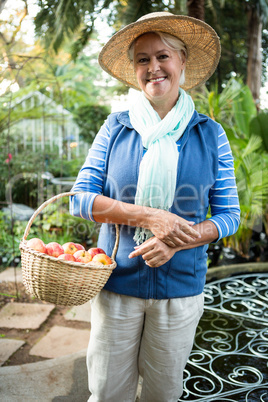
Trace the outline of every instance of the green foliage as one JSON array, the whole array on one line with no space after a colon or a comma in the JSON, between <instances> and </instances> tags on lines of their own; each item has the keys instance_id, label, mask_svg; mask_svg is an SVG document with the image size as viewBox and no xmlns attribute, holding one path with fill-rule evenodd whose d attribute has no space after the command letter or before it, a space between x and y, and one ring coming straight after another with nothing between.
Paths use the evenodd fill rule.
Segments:
<instances>
[{"instance_id":1,"label":"green foliage","mask_svg":"<svg viewBox=\"0 0 268 402\"><path fill-rule=\"evenodd\" d=\"M38 3L40 10L35 18L36 33L42 38L44 39L46 45L48 46L52 45L55 50L57 51L64 41L69 38L82 26L86 23L87 31L83 36L83 41L87 41L90 34L92 32L94 19L93 20L94 10L97 2L93 0L81 0L75 1L56 0L58 1L48 0L45 3L41 0L39 0Z\"/></svg>"},{"instance_id":2,"label":"green foliage","mask_svg":"<svg viewBox=\"0 0 268 402\"><path fill-rule=\"evenodd\" d=\"M38 4L40 9L35 19L35 26L37 35L43 40L46 47L48 48L52 46L56 52L66 41L71 39L72 43L72 56L75 60L79 53L85 46L94 33L94 25L96 17L104 10L108 11L108 22L117 30L124 25L134 21L143 15L155 11L160 11L169 8L160 0L155 1L147 0L138 2L133 0L124 1L116 0L118 1L107 0L103 1L97 0L83 0L69 1L59 0L55 1L51 0L47 0L44 4L43 0L39 0ZM179 11L179 5L183 2L178 0L174 2L170 2L170 9L177 12Z\"/></svg>"},{"instance_id":3,"label":"green foliage","mask_svg":"<svg viewBox=\"0 0 268 402\"><path fill-rule=\"evenodd\" d=\"M234 79L230 79L224 87L221 93L217 83L211 86L211 88L209 91L205 86L201 92L194 92L192 95L199 113L202 113L221 123L225 129L232 128L234 121L233 102L240 98L241 94L241 86Z\"/></svg>"},{"instance_id":4,"label":"green foliage","mask_svg":"<svg viewBox=\"0 0 268 402\"><path fill-rule=\"evenodd\" d=\"M258 115L251 120L249 126L250 130L250 134L257 135L261 138L262 138L262 141L263 147L268 154L268 113L259 113Z\"/></svg>"},{"instance_id":5,"label":"green foliage","mask_svg":"<svg viewBox=\"0 0 268 402\"><path fill-rule=\"evenodd\" d=\"M231 139L237 185L241 212L241 221L240 226L236 234L225 240L227 244L237 250L243 255L247 256L249 252L250 242L253 230L259 231L265 221L265 216L266 206L268 202L268 178L266 171L268 160L268 155L263 155L262 150L262 142L260 137L252 136L247 140L236 138Z\"/></svg>"},{"instance_id":6,"label":"green foliage","mask_svg":"<svg viewBox=\"0 0 268 402\"><path fill-rule=\"evenodd\" d=\"M97 61L97 54L91 50L89 45L90 56L81 55L75 62L71 61L62 65L57 65L54 72L57 82L57 86L53 85L51 89L55 98L61 100L61 104L69 111L73 112L82 105L90 103L96 103L99 99L103 102L105 99L105 92L95 83L102 80L102 70Z\"/></svg>"},{"instance_id":7,"label":"green foliage","mask_svg":"<svg viewBox=\"0 0 268 402\"><path fill-rule=\"evenodd\" d=\"M239 93L239 96L232 100L232 104L234 113L234 118L237 126L240 133L246 135L244 136L249 137L250 129L250 122L257 114L257 109L250 90L247 86L243 85L239 81L233 80L232 83L235 90L238 89Z\"/></svg>"},{"instance_id":8,"label":"green foliage","mask_svg":"<svg viewBox=\"0 0 268 402\"><path fill-rule=\"evenodd\" d=\"M117 31L124 26L135 21L145 14L156 11L169 11L175 14L187 14L187 1L178 0L165 2L158 0L154 1L148 0L144 1L130 0L123 1L119 0L114 1L108 0L104 1L96 0L86 1L82 0L65 2L61 0L55 1L50 0L45 2L39 0L40 11L35 20L37 34L46 41L47 47L52 46L57 50L66 42L66 38L72 42L72 57L75 59L94 34L94 22L97 16L104 10L109 25ZM205 21L212 26L221 38L222 54L219 66L213 76L209 79L208 86L218 80L220 89L222 84L229 80L233 72L245 80L247 75L248 40L247 15L248 9L257 7L263 20L267 22L268 7L267 0L250 0L245 1L235 0L206 0L205 5ZM263 62L265 67L268 51L267 45L268 35L264 29L263 34Z\"/></svg>"},{"instance_id":9,"label":"green foliage","mask_svg":"<svg viewBox=\"0 0 268 402\"><path fill-rule=\"evenodd\" d=\"M12 196L14 202L23 203L30 206L36 205L36 201L38 184L38 179L42 171L44 171L44 158L42 153L27 150L25 153L19 153L13 156L9 163L5 163L3 160L6 156L5 153L3 159L1 157L0 170L1 179L0 188L0 201L6 201L6 192L10 189Z\"/></svg>"},{"instance_id":10,"label":"green foliage","mask_svg":"<svg viewBox=\"0 0 268 402\"><path fill-rule=\"evenodd\" d=\"M237 77L242 78L246 83L247 71L248 49L248 11L256 7L259 10L261 18L266 16L268 12L268 4L267 0L246 0L242 1L238 0L207 0L205 17L206 22L214 28L220 37L222 50L221 57L218 67L215 73L209 80L209 85L215 80L219 82L219 87L229 79L231 78L231 74L235 73ZM267 30L263 30L262 35L262 51L263 73L262 78L264 82L267 77L266 69L268 53L267 41L268 39L268 34Z\"/></svg>"},{"instance_id":11,"label":"green foliage","mask_svg":"<svg viewBox=\"0 0 268 402\"><path fill-rule=\"evenodd\" d=\"M234 72L240 76L245 78L247 74L247 19L244 7L244 1L239 1L227 0L225 1L208 1L208 5L205 16L206 22L212 26L220 37L222 49L221 58L217 69L214 75L219 84L219 88L226 81L231 78L231 73ZM208 82L213 83L213 77Z\"/></svg>"},{"instance_id":12,"label":"green foliage","mask_svg":"<svg viewBox=\"0 0 268 402\"><path fill-rule=\"evenodd\" d=\"M30 229L29 235L27 237L28 240L34 237L38 237L43 240L46 244L50 242L55 241L61 244L71 241L83 244L86 248L88 239L92 239L92 244L95 246L98 234L98 226L92 222L76 217L71 216L68 211L68 199L64 201L50 204L37 216ZM14 220L11 220L10 216L0 211L0 225L1 229L0 234L0 256L8 258L4 266L8 266L15 256L20 256L19 245L24 235L27 222Z\"/></svg>"},{"instance_id":13,"label":"green foliage","mask_svg":"<svg viewBox=\"0 0 268 402\"><path fill-rule=\"evenodd\" d=\"M234 159L234 163L237 186L241 212L241 222L237 233L227 238L223 239L223 243L227 246L231 247L244 256L248 256L249 252L250 242L253 230L258 231L266 221L266 210L268 203L268 177L266 173L268 162L268 156L263 145L262 137L265 133L267 114L257 116L257 111L250 90L239 80L231 79L227 84L221 94L217 93L217 86L213 86L213 92L206 91L206 95L199 93L195 95L195 101L197 110L209 115L221 124L224 128L229 139ZM262 125L259 124L259 116L261 116Z\"/></svg>"},{"instance_id":14,"label":"green foliage","mask_svg":"<svg viewBox=\"0 0 268 402\"><path fill-rule=\"evenodd\" d=\"M258 13L265 27L266 26L268 25L268 0L251 0L250 2L252 7L257 8L258 12Z\"/></svg>"},{"instance_id":15,"label":"green foliage","mask_svg":"<svg viewBox=\"0 0 268 402\"><path fill-rule=\"evenodd\" d=\"M46 207L37 224L38 228L37 232L39 237L46 243L52 241L56 241L62 244L69 241L85 243L86 239L93 237L95 237L95 232L96 228L93 222L85 220L81 218L75 217L69 214L68 204L68 200L63 202L57 201L56 203L50 204ZM29 238L34 237L32 234Z\"/></svg>"},{"instance_id":16,"label":"green foliage","mask_svg":"<svg viewBox=\"0 0 268 402\"><path fill-rule=\"evenodd\" d=\"M5 214L1 211L0 212L0 255L1 257L5 256L7 259L5 265L8 266L15 256L19 256L20 254L19 249L19 245L24 232L24 228L22 222L18 221L15 222L11 221L10 217Z\"/></svg>"},{"instance_id":17,"label":"green foliage","mask_svg":"<svg viewBox=\"0 0 268 402\"><path fill-rule=\"evenodd\" d=\"M80 129L80 135L84 140L88 142L92 142L100 128L107 116L110 112L110 109L106 106L99 105L93 104L81 105L76 111L74 119L78 125Z\"/></svg>"},{"instance_id":18,"label":"green foliage","mask_svg":"<svg viewBox=\"0 0 268 402\"><path fill-rule=\"evenodd\" d=\"M91 116L91 121L85 119L82 123L88 122L93 138L109 112L103 105L98 108L97 102L100 98L103 103L107 99L103 90L94 84L93 80L101 80L102 71L97 63L95 54L92 52L91 56L82 56L74 63L58 64L58 61L43 57L38 57L26 62L20 72L24 77L24 82L29 84L14 93L8 91L0 100L0 145L1 151L0 162L0 173L1 177L0 188L0 200L5 201L6 186L11 180L18 179L12 189L13 201L36 207L37 203L38 187L39 180L43 172L48 171L56 177L75 177L84 161L84 155L77 158L75 149L71 150L72 159L68 160L67 142L64 136L67 132L63 132L63 152L60 157L58 147L51 148L51 144L45 144L43 150L37 144L35 152L27 145L25 150L21 128L17 124L25 119L31 124L32 119L40 119L39 122L52 119L54 123L60 125L62 116L56 109L58 105L63 107L73 113L82 106L94 101L94 112ZM43 104L37 106L30 99L23 106L22 99L37 91L47 95L48 105ZM12 154L12 161L5 162L9 153ZM31 138L27 130L27 142ZM39 129L40 125L33 125ZM92 125L95 131L93 136ZM63 59L67 59L65 53Z\"/></svg>"},{"instance_id":19,"label":"green foliage","mask_svg":"<svg viewBox=\"0 0 268 402\"><path fill-rule=\"evenodd\" d=\"M144 15L152 12L161 11L167 11L171 8L175 13L175 8L179 14L179 7L178 3L182 3L182 1L170 2L168 6L164 4L164 2L160 0L155 1L147 0L141 1L131 0L126 1L119 1L114 4L114 9L110 15L109 23L114 27L116 31L126 25L136 21L138 19Z\"/></svg>"},{"instance_id":20,"label":"green foliage","mask_svg":"<svg viewBox=\"0 0 268 402\"><path fill-rule=\"evenodd\" d=\"M53 156L53 154L48 154L48 166L47 164L48 171L56 177L76 177L81 167L84 162L85 157L79 157L71 160L67 160L66 155L61 158L58 157L58 153Z\"/></svg>"},{"instance_id":21,"label":"green foliage","mask_svg":"<svg viewBox=\"0 0 268 402\"><path fill-rule=\"evenodd\" d=\"M57 151L46 150L46 152L34 151L28 149L13 156L9 163L5 163L3 159L0 159L0 173L1 177L0 188L0 201L6 201L6 193L11 190L13 203L22 203L33 208L37 206L39 193L42 186L46 185L45 181L42 179L42 175L45 171L49 171L54 177L76 177L84 161L84 156L78 157L70 160L64 155L60 158ZM46 193L46 189L44 188L44 196Z\"/></svg>"}]
</instances>

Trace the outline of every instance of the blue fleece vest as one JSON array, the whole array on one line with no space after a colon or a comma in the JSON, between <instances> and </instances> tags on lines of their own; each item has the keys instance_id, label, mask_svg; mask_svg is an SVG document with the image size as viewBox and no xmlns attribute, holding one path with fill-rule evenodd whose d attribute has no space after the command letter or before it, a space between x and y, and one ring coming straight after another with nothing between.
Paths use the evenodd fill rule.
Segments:
<instances>
[{"instance_id":1,"label":"blue fleece vest","mask_svg":"<svg viewBox=\"0 0 268 402\"><path fill-rule=\"evenodd\" d=\"M128 256L135 246L133 239L135 228L128 226L121 225L119 246L116 258L117 266L104 288L117 293L148 299L164 299L191 296L200 294L203 290L207 268L207 245L177 252L170 261L158 268L149 268L140 256L129 260ZM196 223L204 221L208 212L209 202L208 194L217 177L218 169L218 125L207 117L195 112L182 137L180 154L177 173L177 188L173 205L170 211ZM110 114L108 121L111 136L107 153L105 170L106 174L103 195L128 203L134 203L140 163L143 155L143 148L141 138L131 125L129 119L128 112ZM115 226L110 224L102 224L99 236L98 246L106 250L107 254L111 255L115 240Z\"/></svg>"}]
</instances>

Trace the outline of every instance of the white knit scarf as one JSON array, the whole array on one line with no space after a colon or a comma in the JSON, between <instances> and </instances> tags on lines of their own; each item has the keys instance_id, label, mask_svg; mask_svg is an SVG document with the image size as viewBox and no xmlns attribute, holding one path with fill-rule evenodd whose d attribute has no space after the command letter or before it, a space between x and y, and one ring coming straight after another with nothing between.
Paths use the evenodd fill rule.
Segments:
<instances>
[{"instance_id":1,"label":"white knit scarf","mask_svg":"<svg viewBox=\"0 0 268 402\"><path fill-rule=\"evenodd\" d=\"M176 104L162 120L152 106L142 91L130 107L129 111L130 121L135 130L141 135L143 145L147 150L140 165L139 174L135 199L135 204L140 205L167 210L172 206L174 199L176 187L177 171L178 160L179 154L177 148L176 142L183 134L194 112L194 104L192 99L181 87L179 90L179 98ZM138 245L153 235L149 230L141 228L136 228L134 239Z\"/></svg>"}]
</instances>

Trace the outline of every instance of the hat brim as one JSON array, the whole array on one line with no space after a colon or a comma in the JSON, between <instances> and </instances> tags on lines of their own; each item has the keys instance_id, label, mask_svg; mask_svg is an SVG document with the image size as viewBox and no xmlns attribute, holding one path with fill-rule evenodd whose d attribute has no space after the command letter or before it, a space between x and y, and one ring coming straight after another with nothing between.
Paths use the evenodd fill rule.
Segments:
<instances>
[{"instance_id":1,"label":"hat brim","mask_svg":"<svg viewBox=\"0 0 268 402\"><path fill-rule=\"evenodd\" d=\"M136 77L133 64L128 57L128 50L132 42L139 36L147 32L158 31L170 34L180 39L186 45L187 51L187 58L185 74L185 84L181 86L185 90L189 90L206 82L214 72L219 62L221 50L219 38L212 27L200 20L186 16L177 16L172 14L164 15L143 19L128 25L113 35L103 48L99 55L99 65L109 74L130 87L140 90ZM157 15L162 13L153 13Z\"/></svg>"}]
</instances>

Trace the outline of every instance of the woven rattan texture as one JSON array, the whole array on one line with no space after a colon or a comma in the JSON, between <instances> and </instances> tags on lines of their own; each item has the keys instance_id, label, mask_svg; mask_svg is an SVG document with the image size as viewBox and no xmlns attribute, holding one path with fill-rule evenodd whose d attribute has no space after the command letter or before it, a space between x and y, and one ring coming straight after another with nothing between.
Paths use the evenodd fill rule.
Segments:
<instances>
[{"instance_id":1,"label":"woven rattan texture","mask_svg":"<svg viewBox=\"0 0 268 402\"><path fill-rule=\"evenodd\" d=\"M100 266L86 264L82 264L60 260L27 248L27 241L20 244L23 283L28 293L41 300L52 303L57 305L70 306L80 305L85 303L96 295L103 287L109 278L112 271L117 265L114 261L112 265Z\"/></svg>"},{"instance_id":2,"label":"woven rattan texture","mask_svg":"<svg viewBox=\"0 0 268 402\"><path fill-rule=\"evenodd\" d=\"M108 280L113 270L117 265L114 259L116 254L119 242L119 228L116 224L116 236L114 249L111 258L113 263L109 265L95 265L91 263L83 264L76 262L61 260L43 253L39 252L27 247L27 238L33 221L44 208L51 203L65 196L75 195L76 193L70 192L68 193L63 193L53 197L42 204L35 212L27 224L23 238L20 244L23 283L28 293L38 299L58 305L67 306L77 306L85 303L94 297L104 286Z\"/></svg>"}]
</instances>

